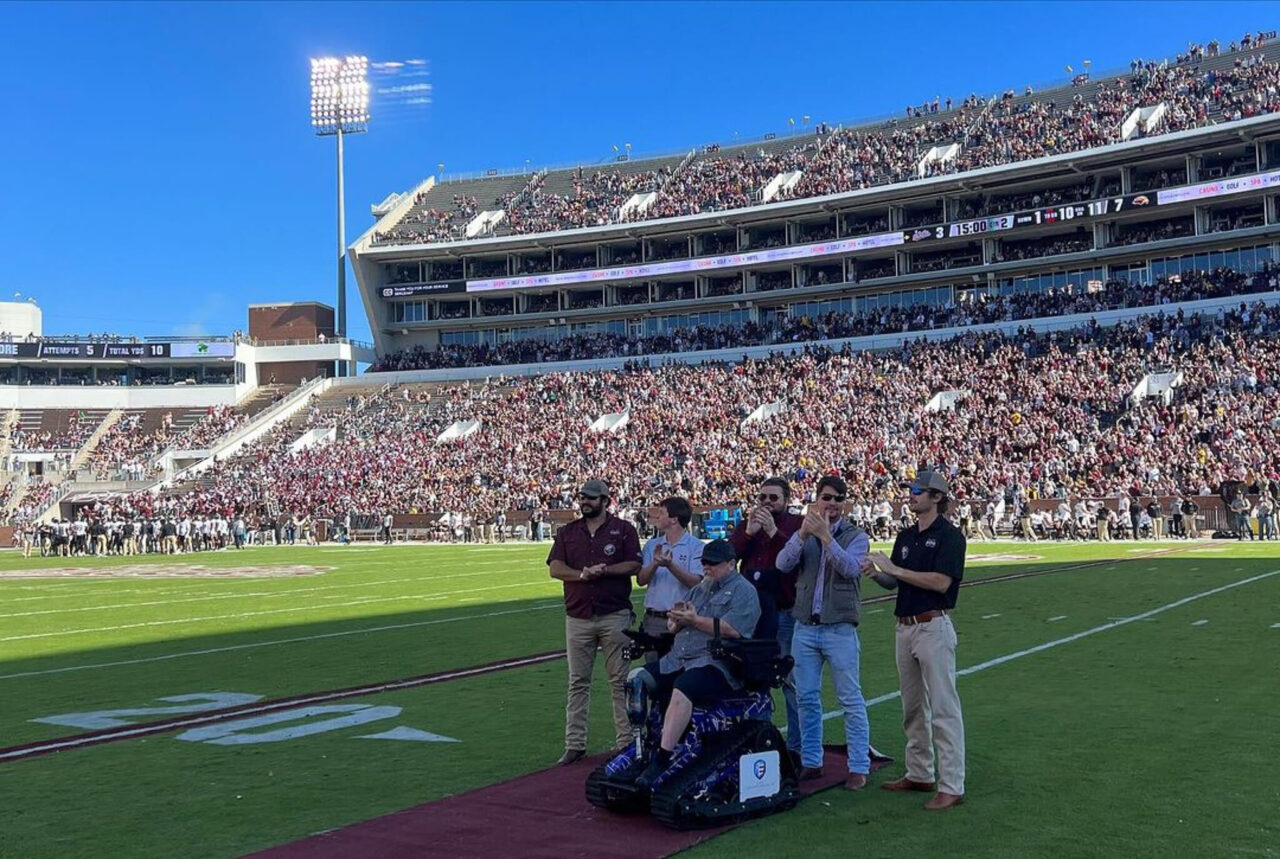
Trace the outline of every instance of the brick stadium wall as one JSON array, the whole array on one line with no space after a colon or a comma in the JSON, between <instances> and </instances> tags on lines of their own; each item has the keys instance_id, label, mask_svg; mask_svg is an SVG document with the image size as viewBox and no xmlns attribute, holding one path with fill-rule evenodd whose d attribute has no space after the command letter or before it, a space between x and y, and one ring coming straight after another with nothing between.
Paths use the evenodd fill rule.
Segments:
<instances>
[{"instance_id":1,"label":"brick stadium wall","mask_svg":"<svg viewBox=\"0 0 1280 859\"><path fill-rule=\"evenodd\" d=\"M314 340L321 332L327 337L334 336L334 309L318 302L305 302L289 304L257 306L249 308L249 337L261 340Z\"/></svg>"},{"instance_id":2,"label":"brick stadium wall","mask_svg":"<svg viewBox=\"0 0 1280 859\"><path fill-rule=\"evenodd\" d=\"M275 363L261 363L257 364L258 380L260 384L269 384L274 375L277 384L298 385L304 377L309 380L321 376L328 377L333 375L333 369L331 364L324 362L279 362Z\"/></svg>"}]
</instances>

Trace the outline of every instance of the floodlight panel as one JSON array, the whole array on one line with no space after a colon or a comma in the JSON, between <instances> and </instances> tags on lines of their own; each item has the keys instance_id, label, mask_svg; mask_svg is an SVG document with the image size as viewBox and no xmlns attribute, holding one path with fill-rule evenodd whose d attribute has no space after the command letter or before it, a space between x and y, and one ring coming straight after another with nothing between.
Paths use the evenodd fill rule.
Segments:
<instances>
[{"instance_id":1,"label":"floodlight panel","mask_svg":"<svg viewBox=\"0 0 1280 859\"><path fill-rule=\"evenodd\" d=\"M368 62L367 57L349 56L344 59L333 57L311 59L311 113L312 125L320 135L358 132L367 130L370 87L367 80Z\"/></svg>"}]
</instances>

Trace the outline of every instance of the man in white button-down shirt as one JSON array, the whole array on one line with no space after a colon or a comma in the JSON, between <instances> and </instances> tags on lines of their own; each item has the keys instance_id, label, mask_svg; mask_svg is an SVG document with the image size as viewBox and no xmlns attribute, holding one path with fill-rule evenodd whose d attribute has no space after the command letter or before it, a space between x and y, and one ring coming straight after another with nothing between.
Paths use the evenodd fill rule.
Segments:
<instances>
[{"instance_id":1,"label":"man in white button-down shirt","mask_svg":"<svg viewBox=\"0 0 1280 859\"><path fill-rule=\"evenodd\" d=\"M680 497L669 497L660 502L658 512L653 521L660 535L647 541L643 549L641 569L637 573L636 584L646 587L644 616L641 623L641 631L658 637L667 633L667 616L674 603L687 600L690 589L701 581L703 574L702 559L703 543L687 530L692 518L692 510L688 500Z\"/></svg>"}]
</instances>

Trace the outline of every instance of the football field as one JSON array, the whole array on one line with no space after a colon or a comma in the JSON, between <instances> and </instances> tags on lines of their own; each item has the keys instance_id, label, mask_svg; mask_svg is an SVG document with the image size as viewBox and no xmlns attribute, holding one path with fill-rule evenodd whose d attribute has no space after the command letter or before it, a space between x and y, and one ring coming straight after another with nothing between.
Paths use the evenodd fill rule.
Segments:
<instances>
[{"instance_id":1,"label":"football field","mask_svg":"<svg viewBox=\"0 0 1280 859\"><path fill-rule=\"evenodd\" d=\"M170 557L24 560L14 552L0 554L0 857L219 857L240 855L548 767L562 751L566 676L560 587L545 572L546 544L503 546L342 546L265 548ZM919 810L924 798L873 789L901 772L902 738L894 661L892 604L874 583L863 582L862 676L875 746L899 760L861 793L830 791L805 800L796 810L753 822L694 848L698 856L968 853L987 856L1280 856L1280 782L1274 775L1280 707L1280 543L973 544L955 618L968 749L967 803L941 816ZM612 736L600 660L592 703L591 752L608 749ZM827 740L837 739L837 721L827 721ZM241 707L234 719L207 713Z\"/></svg>"}]
</instances>

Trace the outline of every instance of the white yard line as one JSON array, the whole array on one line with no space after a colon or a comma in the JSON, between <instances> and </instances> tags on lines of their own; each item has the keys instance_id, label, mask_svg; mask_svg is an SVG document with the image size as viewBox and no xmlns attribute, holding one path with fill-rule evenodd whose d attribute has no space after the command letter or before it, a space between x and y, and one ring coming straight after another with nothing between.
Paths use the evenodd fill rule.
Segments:
<instances>
[{"instance_id":1,"label":"white yard line","mask_svg":"<svg viewBox=\"0 0 1280 859\"><path fill-rule=\"evenodd\" d=\"M558 598L543 605L480 614L464 615L447 618L409 622L264 641L171 653L149 657L88 664L0 675L0 681L97 669L145 664L189 657L285 645L382 632L493 618L563 607L563 600Z\"/></svg>"},{"instance_id":2,"label":"white yard line","mask_svg":"<svg viewBox=\"0 0 1280 859\"><path fill-rule=\"evenodd\" d=\"M957 671L957 676L966 676L978 673L993 667L1044 651L1135 622L1146 620L1160 614L1202 599L1275 576L1280 574L1280 570L1273 570L1183 598L1136 615L1126 617L1033 647L1007 654ZM868 707L899 698L901 691L894 691L865 701ZM823 714L823 721L843 716L843 710L835 710Z\"/></svg>"},{"instance_id":3,"label":"white yard line","mask_svg":"<svg viewBox=\"0 0 1280 859\"><path fill-rule=\"evenodd\" d=\"M208 592L211 596L224 594L224 590L214 592L206 590L215 582L221 585L258 585L270 581L280 582L314 577L306 576L285 578L265 576L240 578L218 577L196 582L198 574L188 578L182 578L108 577L87 578L71 576L64 579L51 579L57 583L22 589L35 589L53 591L44 595L12 598L8 602L61 599L90 596L89 592L80 592L69 589L79 585L102 584L135 584L141 580L157 584L172 584L172 588L163 592L164 596L190 596ZM331 585L326 587L362 587L367 585L426 580L432 581L449 578L492 575L492 572L473 572L436 576L424 575L416 577L338 585ZM155 588L123 588L110 591L110 597L122 594L141 594L155 596L160 592ZM464 565L470 569L482 567L511 566L510 562L469 562ZM380 563L375 565L403 565L403 561ZM230 569L234 567L216 567L209 570Z\"/></svg>"},{"instance_id":4,"label":"white yard line","mask_svg":"<svg viewBox=\"0 0 1280 859\"><path fill-rule=\"evenodd\" d=\"M230 614L149 621L100 627L83 628L0 637L0 643L61 637L121 630L157 627L221 620L228 620L279 614L323 610L413 600L419 602L431 602L455 596L487 591L549 586L557 584L549 579L538 581L421 595L413 594L388 597L375 597L328 605L308 605Z\"/></svg>"},{"instance_id":5,"label":"white yard line","mask_svg":"<svg viewBox=\"0 0 1280 859\"><path fill-rule=\"evenodd\" d=\"M360 589L389 584L408 583L428 584L432 582L454 579L496 575L490 571L475 572L370 581L268 591L209 594L202 596L188 596L177 599L170 599L30 611L0 614L0 618L13 618L52 614L170 605L183 603L230 599L268 597L290 597L298 594L337 590ZM539 581L551 581L549 577L538 576Z\"/></svg>"}]
</instances>

